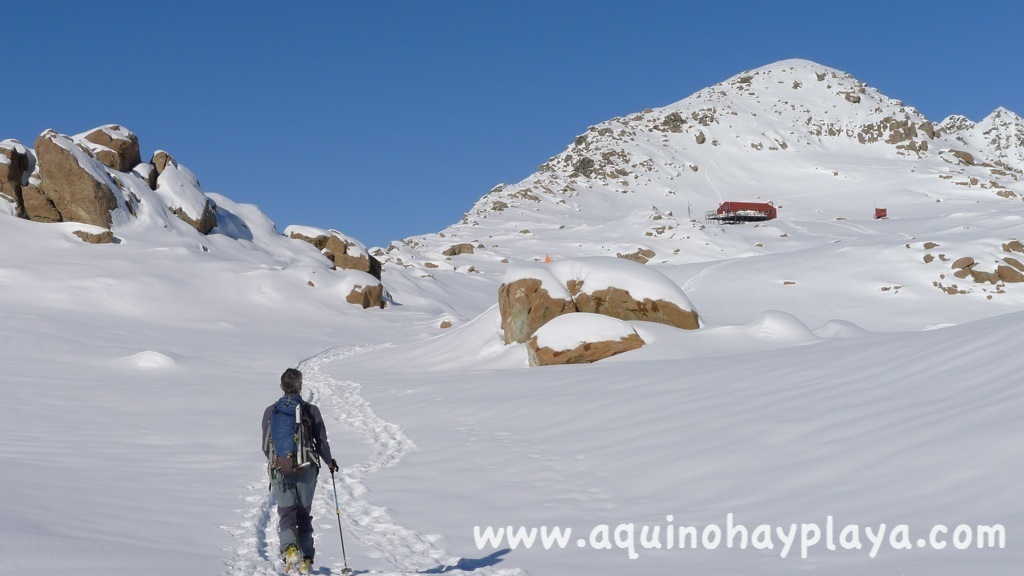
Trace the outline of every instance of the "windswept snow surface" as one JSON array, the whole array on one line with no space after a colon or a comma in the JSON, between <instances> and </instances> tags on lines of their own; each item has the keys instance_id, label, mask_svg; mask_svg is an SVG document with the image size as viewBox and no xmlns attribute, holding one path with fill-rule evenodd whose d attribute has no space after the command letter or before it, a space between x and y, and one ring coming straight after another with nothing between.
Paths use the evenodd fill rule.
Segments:
<instances>
[{"instance_id":1,"label":"windswept snow surface","mask_svg":"<svg viewBox=\"0 0 1024 576\"><path fill-rule=\"evenodd\" d=\"M137 219L115 223L116 245L86 245L72 234L80 225L27 223L0 209L0 337L4 343L3 489L0 493L0 574L70 573L88 575L272 574L278 536L260 445L259 416L279 395L278 376L289 365L307 371L306 394L322 407L340 472L337 478L349 567L392 574L558 575L649 574L1010 575L1024 565L1024 484L1020 328L1024 323L1024 283L983 283L953 276L952 262L970 255L977 271L996 272L1024 235L1024 202L1005 192L1024 193L1014 170L956 163L951 147L984 153L952 137L937 136L925 153L905 155L884 141L862 144L826 134L894 114L918 120L918 113L831 69L803 61L787 61L727 81L674 105L602 124L534 177L486 195L459 225L369 251L385 262L383 281L393 300L386 309L364 309L345 303L343 291L357 276L337 270L307 242L285 238L259 210L214 193L219 227L203 237L140 188ZM672 280L700 315L703 327L689 332L647 322L629 322L648 345L592 365L528 368L525 345L503 345L496 298L507 269L581 257L631 255L640 249L657 252L646 266ZM338 574L343 566L330 476L323 474L315 502L318 574ZM777 201L779 220L731 226L703 223L701 212L732 196ZM582 151L599 160L613 143L640 167L608 178L571 176L563 160ZM477 546L475 528L571 528L564 548L494 541ZM697 112L714 104L717 122L687 124L684 132L651 131L672 112ZM683 527L698 529L698 549L677 549ZM987 529L998 526L1005 546L978 548ZM451 244L472 242L475 253L443 256ZM889 207L891 220L872 220L875 205ZM747 528L747 547L730 523ZM932 550L930 535L947 546Z\"/></svg>"}]
</instances>

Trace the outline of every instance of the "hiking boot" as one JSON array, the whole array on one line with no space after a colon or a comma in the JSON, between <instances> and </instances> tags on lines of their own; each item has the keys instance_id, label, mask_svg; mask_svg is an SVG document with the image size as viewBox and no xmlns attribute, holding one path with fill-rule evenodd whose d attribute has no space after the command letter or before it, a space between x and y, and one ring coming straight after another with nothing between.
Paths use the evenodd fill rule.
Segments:
<instances>
[{"instance_id":1,"label":"hiking boot","mask_svg":"<svg viewBox=\"0 0 1024 576\"><path fill-rule=\"evenodd\" d=\"M285 572L290 572L292 567L299 567L301 560L301 553L298 547L293 544L289 544L282 554L282 558L285 565Z\"/></svg>"},{"instance_id":2,"label":"hiking boot","mask_svg":"<svg viewBox=\"0 0 1024 576\"><path fill-rule=\"evenodd\" d=\"M305 557L301 562L299 566L299 574L310 574L312 566L313 560L311 557Z\"/></svg>"}]
</instances>

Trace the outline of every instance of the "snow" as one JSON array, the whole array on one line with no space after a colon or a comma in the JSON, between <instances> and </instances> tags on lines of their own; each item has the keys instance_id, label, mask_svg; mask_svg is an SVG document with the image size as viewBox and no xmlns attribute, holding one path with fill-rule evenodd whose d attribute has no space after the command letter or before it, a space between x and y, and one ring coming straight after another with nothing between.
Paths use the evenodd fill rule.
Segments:
<instances>
[{"instance_id":1,"label":"snow","mask_svg":"<svg viewBox=\"0 0 1024 576\"><path fill-rule=\"evenodd\" d=\"M1024 236L1024 203L980 185L991 180L1020 195L1019 173L946 163L938 151L955 147L984 158L980 145L940 136L922 154L812 131L831 122L846 127L901 108L868 86L859 105L836 95L858 85L841 73L806 61L789 61L758 70L749 89L725 82L672 106L603 123L587 133L590 149L567 150L534 176L483 197L459 224L376 251L393 305L368 311L344 302L346 287L376 278L332 268L314 246L283 236L259 208L214 193L219 226L205 237L169 213L166 204L136 176L122 175L126 190L138 197L136 217L119 216L113 245L87 245L73 236L77 224L39 224L0 213L0 338L4 343L4 490L0 491L0 540L6 553L0 573L275 575L276 522L259 444L258 415L279 396L278 376L289 365L304 370L307 397L321 406L341 471L336 476L348 565L360 571L494 575L696 574L709 575L1014 574L1024 562L1020 443L1024 430L1019 343L1024 285L979 283L953 277L952 261L970 255L988 272L1010 254L1001 245ZM502 281L537 274L552 290L575 278L591 291L613 284L650 297L685 297L703 317L698 331L630 321L647 346L593 364L530 369L523 344L503 345L496 299ZM745 526L806 524L910 527L912 549L870 548L831 551L823 543L784 556L779 538L772 549L648 549L576 547L595 525L724 526L729 515ZM476 546L473 526L566 526L576 531L566 549ZM319 574L339 574L342 563L331 477L322 473L314 505ZM935 525L1003 525L1006 547L932 550L916 544ZM781 218L757 224L715 225L690 217L735 197L777 201ZM604 177L572 176L567 155L624 152ZM719 121L677 132L654 130L670 109L686 116L712 105ZM462 240L486 247L446 261L439 253ZM614 258L641 248L657 253L646 266ZM888 207L890 220L872 220L874 205ZM569 339L559 325L579 321L568 316L546 330ZM769 150L776 137L789 147Z\"/></svg>"},{"instance_id":2,"label":"snow","mask_svg":"<svg viewBox=\"0 0 1024 576\"><path fill-rule=\"evenodd\" d=\"M537 347L560 351L572 350L588 342L618 341L637 332L626 322L614 318L590 313L571 313L553 319L536 331L534 335L537 339Z\"/></svg>"}]
</instances>

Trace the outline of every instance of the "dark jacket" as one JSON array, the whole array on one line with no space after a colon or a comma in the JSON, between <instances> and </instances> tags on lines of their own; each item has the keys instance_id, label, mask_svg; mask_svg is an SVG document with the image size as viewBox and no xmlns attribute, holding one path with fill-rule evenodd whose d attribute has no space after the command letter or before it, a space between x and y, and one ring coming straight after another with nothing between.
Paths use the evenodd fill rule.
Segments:
<instances>
[{"instance_id":1,"label":"dark jacket","mask_svg":"<svg viewBox=\"0 0 1024 576\"><path fill-rule=\"evenodd\" d=\"M308 418L311 424L311 434L314 448L317 453L324 462L329 464L332 460L332 456L325 426L319 408L315 405L303 401L302 413L304 419ZM271 416L274 410L274 404L267 407L263 415L262 424L262 434L261 438L266 438L270 422ZM269 451L267 446L263 443L262 447L265 457L269 458ZM316 463L318 468L320 463Z\"/></svg>"}]
</instances>

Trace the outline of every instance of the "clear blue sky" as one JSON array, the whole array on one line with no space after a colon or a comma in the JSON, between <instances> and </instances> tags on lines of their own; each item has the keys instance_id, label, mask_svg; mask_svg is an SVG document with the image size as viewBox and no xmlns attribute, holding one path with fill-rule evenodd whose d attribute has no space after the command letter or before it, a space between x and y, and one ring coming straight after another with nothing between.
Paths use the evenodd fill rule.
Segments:
<instances>
[{"instance_id":1,"label":"clear blue sky","mask_svg":"<svg viewBox=\"0 0 1024 576\"><path fill-rule=\"evenodd\" d=\"M6 63L0 110L0 138L17 138L29 145L47 127L70 135L105 123L120 123L139 134L145 159L156 149L165 149L197 174L205 190L259 206L279 225L302 224L338 229L371 245L440 229L454 222L496 183L521 181L593 123L670 103L739 72L786 58L805 58L846 71L937 121L957 112L978 121L1000 105L1024 115L1024 2L752 1L719 2L570 0L460 1L158 2L36 0L9 3L2 26Z\"/></svg>"}]
</instances>

